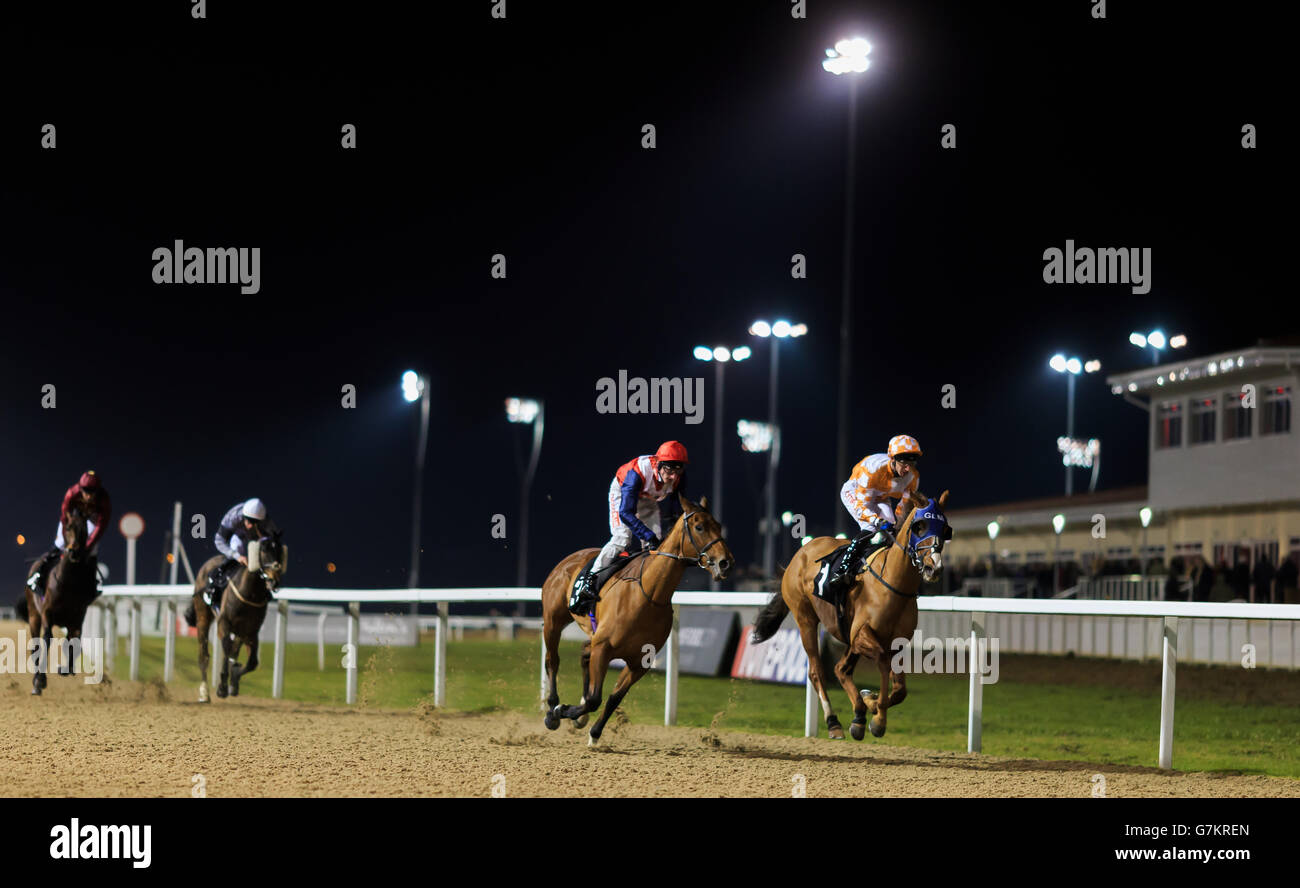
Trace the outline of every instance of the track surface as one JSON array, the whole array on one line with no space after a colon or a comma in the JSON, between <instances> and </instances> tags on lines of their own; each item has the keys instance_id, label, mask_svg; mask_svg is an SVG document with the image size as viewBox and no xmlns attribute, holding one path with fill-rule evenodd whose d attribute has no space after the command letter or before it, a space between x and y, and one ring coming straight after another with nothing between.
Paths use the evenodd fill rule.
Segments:
<instances>
[{"instance_id":1,"label":"track surface","mask_svg":"<svg viewBox=\"0 0 1300 888\"><path fill-rule=\"evenodd\" d=\"M149 683L83 684L81 678L52 675L45 696L32 698L28 675L0 675L0 796L189 796L200 773L208 796L490 796L494 788L508 796L609 796L788 797L802 784L808 796L1090 797L1095 773L1105 775L1107 796L1253 797L1300 796L1300 781L1272 777L1169 773L1147 768L999 758L863 743L631 724L615 715L599 747L588 749L585 733L565 725L551 733L535 718L509 712L462 714L449 712L331 707L252 698L195 703L192 688Z\"/></svg>"}]
</instances>

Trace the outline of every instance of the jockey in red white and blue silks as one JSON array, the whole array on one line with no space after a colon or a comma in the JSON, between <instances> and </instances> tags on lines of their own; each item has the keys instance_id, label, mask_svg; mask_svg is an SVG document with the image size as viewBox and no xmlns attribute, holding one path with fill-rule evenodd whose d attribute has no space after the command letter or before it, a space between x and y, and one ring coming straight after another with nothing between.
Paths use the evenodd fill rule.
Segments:
<instances>
[{"instance_id":1,"label":"jockey in red white and blue silks","mask_svg":"<svg viewBox=\"0 0 1300 888\"><path fill-rule=\"evenodd\" d=\"M611 482L608 497L611 539L601 550L590 570L583 574L579 593L571 604L580 609L596 597L595 574L607 567L624 551L634 552L633 541L638 540L653 549L661 543L665 527L670 527L682 513L678 497L685 489L685 466L689 463L687 449L678 441L669 441L662 444L654 454L640 456L622 465Z\"/></svg>"}]
</instances>

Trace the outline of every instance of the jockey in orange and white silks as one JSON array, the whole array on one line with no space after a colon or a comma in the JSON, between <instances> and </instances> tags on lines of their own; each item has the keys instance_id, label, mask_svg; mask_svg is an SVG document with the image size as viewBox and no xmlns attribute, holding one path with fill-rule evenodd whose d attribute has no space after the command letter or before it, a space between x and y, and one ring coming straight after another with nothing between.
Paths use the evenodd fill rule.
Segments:
<instances>
[{"instance_id":1,"label":"jockey in orange and white silks","mask_svg":"<svg viewBox=\"0 0 1300 888\"><path fill-rule=\"evenodd\" d=\"M893 500L909 499L918 488L919 478L917 463L922 451L916 439L907 435L899 435L890 440L887 452L867 456L854 467L850 477L841 490L841 501L858 524L861 532L852 542L836 573L828 579L827 586L836 591L846 580L851 581L856 574L858 561L872 536L883 530L892 530L896 522Z\"/></svg>"},{"instance_id":2,"label":"jockey in orange and white silks","mask_svg":"<svg viewBox=\"0 0 1300 888\"><path fill-rule=\"evenodd\" d=\"M640 456L622 465L611 482L608 494L609 520L611 539L601 550L590 570L583 574L578 594L571 602L571 610L577 613L595 598L598 590L595 574L609 566L624 551L633 552L633 541L638 540L653 549L661 543L664 532L679 516L681 511L678 496L685 489L685 467L689 461L686 447L677 441L669 441L662 444L654 454Z\"/></svg>"}]
</instances>

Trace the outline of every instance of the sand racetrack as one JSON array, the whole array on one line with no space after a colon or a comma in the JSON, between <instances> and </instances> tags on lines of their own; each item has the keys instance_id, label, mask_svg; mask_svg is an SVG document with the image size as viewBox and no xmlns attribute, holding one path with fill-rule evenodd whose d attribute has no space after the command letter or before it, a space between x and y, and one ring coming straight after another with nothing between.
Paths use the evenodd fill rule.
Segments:
<instances>
[{"instance_id":1,"label":"sand racetrack","mask_svg":"<svg viewBox=\"0 0 1300 888\"><path fill-rule=\"evenodd\" d=\"M31 697L28 675L0 675L0 796L189 797L199 774L207 796L490 796L494 789L508 796L609 796L788 797L802 784L808 796L1090 797L1094 773L1106 776L1106 796L1253 797L1300 796L1300 782L1283 778L1161 772L1151 768L1009 759L863 743L632 724L616 715L596 749L586 747L586 735L565 724L549 733L540 721L515 712L474 713L333 707L253 698L226 699L200 705L179 685L122 682L85 685L80 677L52 676L44 697Z\"/></svg>"}]
</instances>

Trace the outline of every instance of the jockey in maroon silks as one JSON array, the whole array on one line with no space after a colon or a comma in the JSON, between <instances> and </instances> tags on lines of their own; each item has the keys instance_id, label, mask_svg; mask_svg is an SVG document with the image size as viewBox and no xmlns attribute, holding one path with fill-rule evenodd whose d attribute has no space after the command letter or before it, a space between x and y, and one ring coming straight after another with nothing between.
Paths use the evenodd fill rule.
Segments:
<instances>
[{"instance_id":1,"label":"jockey in maroon silks","mask_svg":"<svg viewBox=\"0 0 1300 888\"><path fill-rule=\"evenodd\" d=\"M60 519L53 546L44 556L37 570L27 582L37 593L43 593L45 581L49 571L58 560L65 548L63 525L72 512L79 512L87 519L89 535L86 546L94 576L98 579L97 545L111 518L112 509L110 496L95 472L91 470L84 473L77 482L65 491L60 511ZM100 594L97 587L96 597Z\"/></svg>"}]
</instances>

